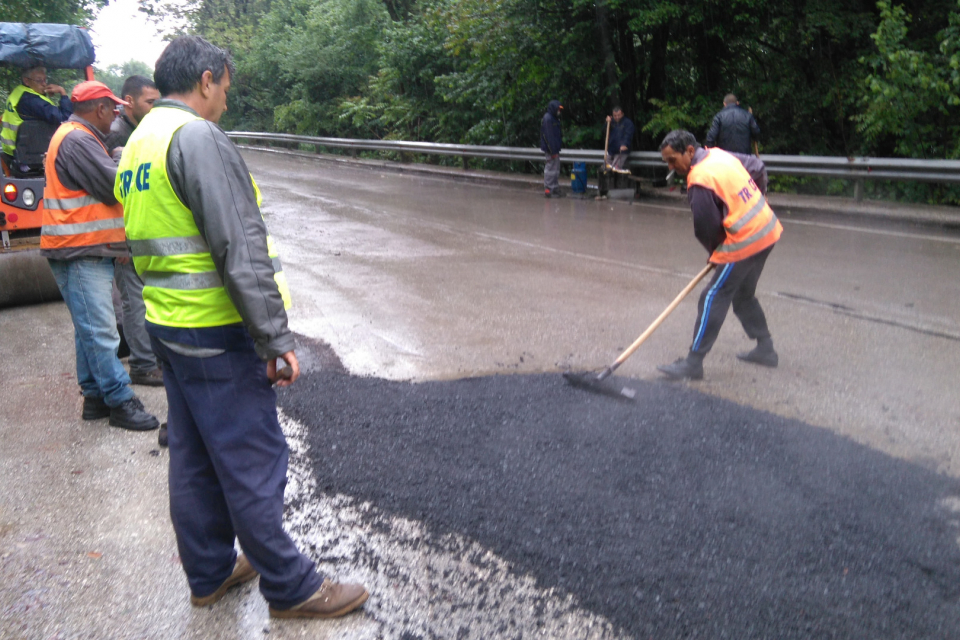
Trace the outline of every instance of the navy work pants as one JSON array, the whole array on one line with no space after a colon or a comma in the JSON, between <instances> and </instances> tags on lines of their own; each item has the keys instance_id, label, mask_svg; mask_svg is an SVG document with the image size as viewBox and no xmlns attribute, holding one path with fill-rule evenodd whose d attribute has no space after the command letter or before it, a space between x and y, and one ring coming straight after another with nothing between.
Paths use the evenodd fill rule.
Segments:
<instances>
[{"instance_id":1,"label":"navy work pants","mask_svg":"<svg viewBox=\"0 0 960 640\"><path fill-rule=\"evenodd\" d=\"M308 599L323 582L312 561L300 553L282 525L283 505L289 449L277 419L276 396L266 375L266 364L256 355L251 338L216 355L197 357L182 355L152 334L152 345L161 365L168 402L170 512L182 562L192 593L200 598L214 592L232 573L236 558L234 543L236 538L253 567L260 573L260 591L272 607L285 610Z\"/></svg>"},{"instance_id":2,"label":"navy work pants","mask_svg":"<svg viewBox=\"0 0 960 640\"><path fill-rule=\"evenodd\" d=\"M772 246L759 253L737 262L718 265L709 286L703 290L699 299L698 314L690 355L702 357L709 352L715 342L731 304L747 335L754 340L770 337L765 315L755 294L757 285L767 258L772 250Z\"/></svg>"}]
</instances>

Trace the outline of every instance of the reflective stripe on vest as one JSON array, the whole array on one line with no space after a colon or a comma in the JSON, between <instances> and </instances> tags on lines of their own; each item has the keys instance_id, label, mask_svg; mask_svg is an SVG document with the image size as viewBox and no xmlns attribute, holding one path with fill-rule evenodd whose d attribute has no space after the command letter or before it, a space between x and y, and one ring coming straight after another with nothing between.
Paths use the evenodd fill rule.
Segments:
<instances>
[{"instance_id":1,"label":"reflective stripe on vest","mask_svg":"<svg viewBox=\"0 0 960 640\"><path fill-rule=\"evenodd\" d=\"M170 182L166 164L167 153L174 134L183 125L201 118L176 107L156 107L147 114L134 131L124 149L115 186L115 194L124 205L126 229L135 267L144 282L143 294L147 320L160 325L185 328L215 327L241 322L241 318L230 298L217 271L208 247L195 223L192 212L179 200ZM282 296L284 290L277 282Z\"/></svg>"},{"instance_id":2,"label":"reflective stripe on vest","mask_svg":"<svg viewBox=\"0 0 960 640\"><path fill-rule=\"evenodd\" d=\"M59 106L59 103L44 95L37 92L24 85L19 85L9 94L2 118L2 130L0 130L0 142L2 142L2 151L12 156L15 152L16 136L20 125L23 121L17 110L19 102L23 95L27 93L34 95L55 106Z\"/></svg>"},{"instance_id":3,"label":"reflective stripe on vest","mask_svg":"<svg viewBox=\"0 0 960 640\"><path fill-rule=\"evenodd\" d=\"M726 233L725 241L711 254L710 262L717 264L737 262L760 252L777 242L782 234L782 227L763 195L739 160L730 154L718 148L711 148L700 162L692 166L687 177L688 186L701 186L713 192L726 204L727 212L723 222Z\"/></svg>"},{"instance_id":4,"label":"reflective stripe on vest","mask_svg":"<svg viewBox=\"0 0 960 640\"><path fill-rule=\"evenodd\" d=\"M118 204L106 205L82 190L69 189L60 182L55 166L61 143L66 136L75 131L80 135L88 135L94 137L108 156L107 151L97 136L80 122L64 122L53 135L45 161L46 184L44 190L44 208L42 213L41 248L50 250L109 244L123 243L125 239L122 207Z\"/></svg>"}]
</instances>

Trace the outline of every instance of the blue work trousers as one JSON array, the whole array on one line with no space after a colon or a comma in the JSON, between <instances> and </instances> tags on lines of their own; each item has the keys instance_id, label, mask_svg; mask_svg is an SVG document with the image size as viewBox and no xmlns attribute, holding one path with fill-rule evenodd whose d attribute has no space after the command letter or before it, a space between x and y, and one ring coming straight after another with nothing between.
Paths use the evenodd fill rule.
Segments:
<instances>
[{"instance_id":1,"label":"blue work trousers","mask_svg":"<svg viewBox=\"0 0 960 640\"><path fill-rule=\"evenodd\" d=\"M201 597L211 594L230 576L236 560L235 538L260 577L260 591L272 607L284 610L304 601L319 589L322 581L310 559L300 553L282 525L288 454L288 447L278 421L276 396L266 375L266 365L256 354L248 334L245 343L203 358L180 354L154 335L150 337L161 367L168 401L169 471L170 510L182 563L193 595Z\"/></svg>"},{"instance_id":2,"label":"blue work trousers","mask_svg":"<svg viewBox=\"0 0 960 640\"><path fill-rule=\"evenodd\" d=\"M70 312L75 331L76 371L82 394L86 397L102 398L109 407L116 407L135 396L130 386L130 379L117 355L119 339L112 301L112 286L114 274L114 258L88 256L67 260L48 259L59 289Z\"/></svg>"}]
</instances>

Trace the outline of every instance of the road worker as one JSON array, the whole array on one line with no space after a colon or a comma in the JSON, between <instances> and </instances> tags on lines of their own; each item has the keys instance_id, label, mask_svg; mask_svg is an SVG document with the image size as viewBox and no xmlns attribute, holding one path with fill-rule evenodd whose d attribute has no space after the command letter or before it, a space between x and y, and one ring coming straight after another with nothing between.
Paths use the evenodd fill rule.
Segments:
<instances>
[{"instance_id":1,"label":"road worker","mask_svg":"<svg viewBox=\"0 0 960 640\"><path fill-rule=\"evenodd\" d=\"M767 258L781 235L782 227L766 200L767 174L763 162L751 155L730 153L717 148L702 148L690 131L674 130L667 134L660 146L661 154L669 169L686 178L688 200L693 213L695 235L710 254L709 261L717 266L711 281L700 296L693 341L687 356L657 368L671 379L703 379L703 360L715 341L731 304L747 335L758 343L752 351L738 354L739 359L769 367L777 367L778 359L764 313L754 293Z\"/></svg>"},{"instance_id":2,"label":"road worker","mask_svg":"<svg viewBox=\"0 0 960 640\"><path fill-rule=\"evenodd\" d=\"M55 84L48 84L45 66L37 66L24 69L21 75L21 84L14 88L9 94L2 117L2 128L0 134L4 162L10 167L14 167L13 158L16 148L17 133L20 125L25 119L40 120L56 126L68 119L73 112L72 103L63 87Z\"/></svg>"},{"instance_id":3,"label":"road worker","mask_svg":"<svg viewBox=\"0 0 960 640\"><path fill-rule=\"evenodd\" d=\"M273 617L323 618L341 616L361 606L369 595L361 585L338 584L317 574L314 562L298 551L282 524L288 450L278 419L273 383L286 387L300 376L293 335L287 325L288 290L258 206L256 185L236 147L217 124L225 110L234 66L228 54L200 37L187 36L172 41L157 60L154 78L162 97L134 130L122 154L115 191L124 208L126 229L137 272L143 280L147 330L162 367L168 402L170 512L194 607L212 606L229 588L260 576L259 587ZM290 368L287 377L277 372L278 357ZM238 556L233 545L238 538L243 554Z\"/></svg>"},{"instance_id":4,"label":"road worker","mask_svg":"<svg viewBox=\"0 0 960 640\"><path fill-rule=\"evenodd\" d=\"M103 144L118 105L123 103L103 83L90 81L77 84L72 93L73 115L56 130L45 158L45 181L41 236L41 255L47 258L74 324L77 374L83 397L82 418L86 420L109 418L109 425L131 430L152 430L159 426L157 419L147 412L130 387L131 380L117 356L119 341L112 301L112 286L115 260L128 256L123 225L123 212L113 192L116 166Z\"/></svg>"}]
</instances>

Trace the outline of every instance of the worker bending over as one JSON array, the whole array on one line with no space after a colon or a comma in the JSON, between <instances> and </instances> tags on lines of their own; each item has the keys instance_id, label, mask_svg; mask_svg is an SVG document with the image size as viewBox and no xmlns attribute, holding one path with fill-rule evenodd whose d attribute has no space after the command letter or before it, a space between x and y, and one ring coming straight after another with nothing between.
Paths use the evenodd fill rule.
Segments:
<instances>
[{"instance_id":1,"label":"worker bending over","mask_svg":"<svg viewBox=\"0 0 960 640\"><path fill-rule=\"evenodd\" d=\"M700 297L693 341L687 357L657 368L672 379L703 379L703 359L713 346L731 303L748 336L759 343L751 352L738 354L738 359L776 368L778 361L764 313L754 293L766 260L782 233L782 227L766 200L767 175L765 165L755 156L730 153L717 148L703 149L689 131L675 130L667 134L660 146L662 157L672 171L687 178L687 195L693 214L695 235L710 254L709 261L717 266L711 281Z\"/></svg>"}]
</instances>

